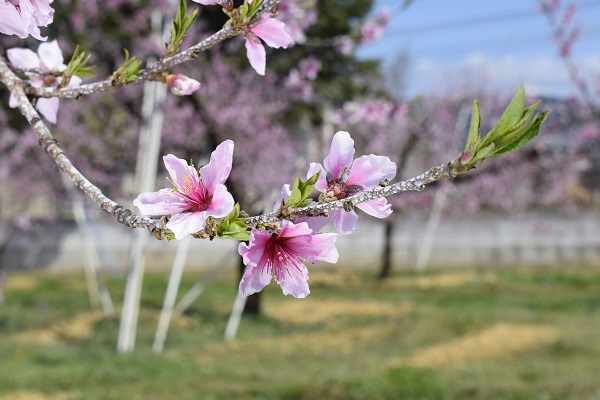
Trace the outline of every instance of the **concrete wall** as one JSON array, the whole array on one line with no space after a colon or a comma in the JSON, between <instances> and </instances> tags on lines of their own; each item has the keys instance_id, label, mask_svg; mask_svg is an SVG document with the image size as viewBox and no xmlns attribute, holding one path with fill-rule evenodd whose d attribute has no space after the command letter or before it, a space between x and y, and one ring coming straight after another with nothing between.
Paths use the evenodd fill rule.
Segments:
<instances>
[{"instance_id":1,"label":"concrete wall","mask_svg":"<svg viewBox=\"0 0 600 400\"><path fill-rule=\"evenodd\" d=\"M563 217L543 216L529 216L525 219L509 219L505 217L484 217L465 220L447 220L441 222L433 237L431 251L428 258L422 247L427 221L407 220L396 225L393 256L395 269L414 269L419 257L427 262L422 266L439 268L467 266L478 267L499 267L517 264L540 265L593 264L600 266L600 216ZM36 235L18 235L12 238L2 261L4 266L11 270L46 268L53 270L73 270L80 269L84 260L84 241L74 222L62 222L45 228ZM360 219L358 228L354 235L340 237L337 241L341 259L334 268L379 268L383 241L383 225L363 215ZM96 236L103 245L98 247L105 264L113 265L125 272L132 242L132 230L112 222L104 222L97 225ZM237 241L212 240L194 240L189 252L186 269L197 270L209 268L217 263L234 264ZM146 259L148 269L169 269L179 242L158 241L149 236L147 243Z\"/></svg>"}]
</instances>

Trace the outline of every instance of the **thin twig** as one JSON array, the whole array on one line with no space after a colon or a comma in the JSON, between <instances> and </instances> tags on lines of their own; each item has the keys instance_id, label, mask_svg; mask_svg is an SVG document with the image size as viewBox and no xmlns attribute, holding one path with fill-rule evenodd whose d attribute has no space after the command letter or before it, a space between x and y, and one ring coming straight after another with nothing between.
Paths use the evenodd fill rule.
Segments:
<instances>
[{"instance_id":1,"label":"thin twig","mask_svg":"<svg viewBox=\"0 0 600 400\"><path fill-rule=\"evenodd\" d=\"M66 98L79 98L84 96L111 90L130 84L151 80L155 80L155 77L165 71L175 66L195 59L203 52L211 48L217 44L240 33L241 29L229 24L202 41L170 57L162 58L151 66L142 70L135 80L128 82L120 82L118 85L115 80L111 78L101 81L82 85L75 87L66 87L62 88L54 87L44 87L36 88L30 85L25 85L25 90L28 95L47 98L53 97ZM259 21L263 14L276 12L277 6L281 0L267 0L247 25L252 25Z\"/></svg>"},{"instance_id":2,"label":"thin twig","mask_svg":"<svg viewBox=\"0 0 600 400\"><path fill-rule=\"evenodd\" d=\"M121 223L132 228L139 227L145 227L159 238L163 238L163 234L158 227L159 221L149 218L136 215L124 207L104 195L100 189L94 185L73 165L47 127L27 97L23 88L23 81L11 71L4 59L0 56L0 79L12 93L17 101L20 110L36 133L39 144L76 186L86 193L101 209L110 213Z\"/></svg>"}]
</instances>

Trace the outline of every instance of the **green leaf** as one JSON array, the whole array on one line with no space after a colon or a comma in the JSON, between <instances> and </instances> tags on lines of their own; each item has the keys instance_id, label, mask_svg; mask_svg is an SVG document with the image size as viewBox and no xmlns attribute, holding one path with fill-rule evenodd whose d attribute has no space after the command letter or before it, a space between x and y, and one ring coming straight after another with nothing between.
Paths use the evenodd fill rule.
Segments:
<instances>
[{"instance_id":1,"label":"green leaf","mask_svg":"<svg viewBox=\"0 0 600 400\"><path fill-rule=\"evenodd\" d=\"M539 134L542 125L545 121L550 111L546 111L541 114L536 115L529 123L516 131L514 140L493 152L493 156L507 153L518 149L522 147Z\"/></svg>"},{"instance_id":2,"label":"green leaf","mask_svg":"<svg viewBox=\"0 0 600 400\"><path fill-rule=\"evenodd\" d=\"M245 241L249 240L250 234L249 227L245 224L243 219L239 218L240 210L239 203L236 203L231 212L220 220L217 224L216 232L218 237Z\"/></svg>"},{"instance_id":3,"label":"green leaf","mask_svg":"<svg viewBox=\"0 0 600 400\"><path fill-rule=\"evenodd\" d=\"M291 193L285 204L288 207L296 207L298 203L302 202L302 193L300 189L300 183L302 182L298 176L295 180L292 188Z\"/></svg>"},{"instance_id":4,"label":"green leaf","mask_svg":"<svg viewBox=\"0 0 600 400\"><path fill-rule=\"evenodd\" d=\"M64 80L65 78L64 86L66 86L72 75L77 75L83 77L87 77L96 75L93 70L94 66L88 65L91 55L80 51L79 45L77 45L73 54L63 74Z\"/></svg>"},{"instance_id":5,"label":"green leaf","mask_svg":"<svg viewBox=\"0 0 600 400\"><path fill-rule=\"evenodd\" d=\"M170 37L165 56L170 56L176 54L179 50L180 45L187 32L197 15L199 9L195 9L188 15L186 15L187 11L186 0L179 0L178 12L173 20L170 33Z\"/></svg>"},{"instance_id":6,"label":"green leaf","mask_svg":"<svg viewBox=\"0 0 600 400\"><path fill-rule=\"evenodd\" d=\"M494 142L499 136L519 123L523 116L526 103L526 98L523 85L521 85L519 89L509 104L499 120L492 130L484 137L482 145L486 146L490 143Z\"/></svg>"},{"instance_id":7,"label":"green leaf","mask_svg":"<svg viewBox=\"0 0 600 400\"><path fill-rule=\"evenodd\" d=\"M320 171L303 182L300 178L296 178L292 187L290 196L285 204L286 207L297 208L305 207L306 201L307 199L309 205L311 200L306 198L310 195L315 185L318 180L320 173Z\"/></svg>"},{"instance_id":8,"label":"green leaf","mask_svg":"<svg viewBox=\"0 0 600 400\"><path fill-rule=\"evenodd\" d=\"M469 133L466 146L465 147L465 151L468 151L471 146L480 138L479 133L481 125L480 109L478 104L476 100L474 100L473 103L472 113Z\"/></svg>"}]
</instances>

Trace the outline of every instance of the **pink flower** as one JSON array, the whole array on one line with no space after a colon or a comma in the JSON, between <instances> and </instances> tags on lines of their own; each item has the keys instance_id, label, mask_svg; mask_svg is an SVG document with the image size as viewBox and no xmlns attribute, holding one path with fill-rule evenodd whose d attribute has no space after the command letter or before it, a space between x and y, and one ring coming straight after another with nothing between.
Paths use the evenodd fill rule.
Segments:
<instances>
[{"instance_id":1,"label":"pink flower","mask_svg":"<svg viewBox=\"0 0 600 400\"><path fill-rule=\"evenodd\" d=\"M0 1L0 32L9 35L16 35L22 38L26 38L30 35L39 40L46 40L46 37L42 37L40 31L39 26L46 26L53 22L54 11L50 6L53 0L14 0L6 1Z\"/></svg>"},{"instance_id":2,"label":"pink flower","mask_svg":"<svg viewBox=\"0 0 600 400\"><path fill-rule=\"evenodd\" d=\"M332 233L320 234L314 234L305 222L296 224L289 221L283 221L280 229L275 232L271 232L267 230L259 231L255 229L251 232L249 244L240 243L238 250L247 269L239 285L240 293L246 296L260 291L274 279L280 286L285 295L290 294L297 298L305 298L310 292L308 285L308 270L303 263L303 259L312 262L316 261L337 262L339 255L335 245L338 236Z\"/></svg>"},{"instance_id":3,"label":"pink flower","mask_svg":"<svg viewBox=\"0 0 600 400\"><path fill-rule=\"evenodd\" d=\"M165 226L174 233L176 239L180 240L206 227L206 218L212 216L217 218L225 216L230 213L234 205L234 200L223 183L227 180L231 170L234 145L233 141L227 140L217 146L211 155L209 163L197 171L194 167L187 164L185 160L180 159L170 154L162 158L176 189L162 189L157 192L148 192L140 194L133 202L143 214L152 215L173 215Z\"/></svg>"},{"instance_id":4,"label":"pink flower","mask_svg":"<svg viewBox=\"0 0 600 400\"><path fill-rule=\"evenodd\" d=\"M286 32L284 23L273 18L269 13L262 16L259 22L247 32L244 35L246 38L247 57L251 65L259 75L265 75L266 61L266 51L260 40L261 38L269 47L276 48L286 48L293 43L292 39Z\"/></svg>"},{"instance_id":5,"label":"pink flower","mask_svg":"<svg viewBox=\"0 0 600 400\"><path fill-rule=\"evenodd\" d=\"M200 82L199 82L184 75L178 74L169 74L166 79L167 86L168 86L173 94L180 96L189 95L198 90L201 86Z\"/></svg>"},{"instance_id":6,"label":"pink flower","mask_svg":"<svg viewBox=\"0 0 600 400\"><path fill-rule=\"evenodd\" d=\"M387 157L374 155L362 156L353 161L354 149L354 143L348 132L340 131L334 135L329 153L324 160L324 167L317 163L311 163L307 176L311 176L321 170L321 174L315 186L317 190L325 191L331 196L337 199L343 199L359 192L369 190L379 185L381 181L386 179L390 180L394 178L396 173L396 164ZM355 229L358 217L354 211L335 211L330 213L338 233L345 235L352 233ZM391 206L384 197L359 204L355 206L367 213L378 218L385 218L392 213Z\"/></svg>"},{"instance_id":7,"label":"pink flower","mask_svg":"<svg viewBox=\"0 0 600 400\"><path fill-rule=\"evenodd\" d=\"M14 48L7 50L7 55L9 60L15 67L23 69L39 69L45 73L44 75L32 72L27 73L30 79L30 84L35 87L55 87L61 82L62 78L51 75L64 71L67 67L64 63L63 55L56 40L46 43L41 43L38 48L38 55L29 49L23 48ZM56 123L59 104L59 98L38 98L36 106L40 113L51 123ZM76 76L72 76L69 82L68 87L78 86L81 82L81 78ZM12 109L18 106L17 101L11 93L9 101L9 105Z\"/></svg>"}]
</instances>

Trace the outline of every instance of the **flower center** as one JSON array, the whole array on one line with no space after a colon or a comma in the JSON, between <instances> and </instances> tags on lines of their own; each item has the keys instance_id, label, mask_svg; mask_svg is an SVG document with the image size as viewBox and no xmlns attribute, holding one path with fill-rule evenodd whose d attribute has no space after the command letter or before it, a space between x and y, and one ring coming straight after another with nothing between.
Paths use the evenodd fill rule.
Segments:
<instances>
[{"instance_id":1,"label":"flower center","mask_svg":"<svg viewBox=\"0 0 600 400\"><path fill-rule=\"evenodd\" d=\"M270 238L265 247L264 254L266 258L262 271L264 273L270 274L278 284L285 280L287 276L292 276L288 268L294 268L301 271L302 265L303 263L299 255L289 249L285 244L284 240L281 239L278 234L273 233Z\"/></svg>"},{"instance_id":2,"label":"flower center","mask_svg":"<svg viewBox=\"0 0 600 400\"><path fill-rule=\"evenodd\" d=\"M209 207L212 201L212 197L205 188L201 179L191 179L187 176L184 180L184 186L179 188L182 194L184 194L188 199L190 205L190 209L194 212L206 211Z\"/></svg>"}]
</instances>

